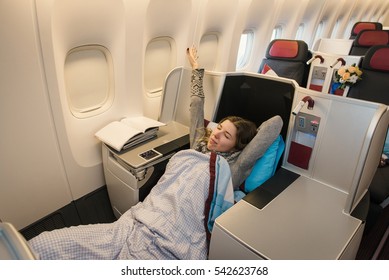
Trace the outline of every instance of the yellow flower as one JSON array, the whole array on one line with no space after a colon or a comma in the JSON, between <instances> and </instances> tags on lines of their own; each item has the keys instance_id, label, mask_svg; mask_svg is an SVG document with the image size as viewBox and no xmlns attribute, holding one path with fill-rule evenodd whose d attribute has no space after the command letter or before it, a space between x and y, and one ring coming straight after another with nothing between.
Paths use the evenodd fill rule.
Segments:
<instances>
[{"instance_id":1,"label":"yellow flower","mask_svg":"<svg viewBox=\"0 0 389 280\"><path fill-rule=\"evenodd\" d=\"M354 84L359 80L361 79L362 72L356 64L353 64L349 66L343 66L341 67L335 72L333 82L340 83L340 87L339 88L343 89L347 86L350 86Z\"/></svg>"},{"instance_id":2,"label":"yellow flower","mask_svg":"<svg viewBox=\"0 0 389 280\"><path fill-rule=\"evenodd\" d=\"M350 77L350 73L349 72L345 72L342 76L341 74L342 78L342 80L347 81Z\"/></svg>"},{"instance_id":3,"label":"yellow flower","mask_svg":"<svg viewBox=\"0 0 389 280\"><path fill-rule=\"evenodd\" d=\"M348 72L353 73L357 72L356 71L356 67L352 66L351 65L348 69Z\"/></svg>"},{"instance_id":4,"label":"yellow flower","mask_svg":"<svg viewBox=\"0 0 389 280\"><path fill-rule=\"evenodd\" d=\"M338 69L338 73L340 76L344 76L343 75L346 71L344 67L342 67Z\"/></svg>"}]
</instances>

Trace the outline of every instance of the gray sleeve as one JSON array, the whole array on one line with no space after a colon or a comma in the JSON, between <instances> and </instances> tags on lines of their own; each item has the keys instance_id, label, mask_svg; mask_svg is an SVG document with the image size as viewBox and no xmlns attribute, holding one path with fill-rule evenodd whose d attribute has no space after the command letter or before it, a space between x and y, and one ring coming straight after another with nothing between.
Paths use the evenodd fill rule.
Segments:
<instances>
[{"instance_id":1,"label":"gray sleeve","mask_svg":"<svg viewBox=\"0 0 389 280\"><path fill-rule=\"evenodd\" d=\"M203 137L204 133L204 98L205 100L203 89L203 83L204 69L194 69L191 74L190 105L190 146L192 149L199 139Z\"/></svg>"},{"instance_id":2,"label":"gray sleeve","mask_svg":"<svg viewBox=\"0 0 389 280\"><path fill-rule=\"evenodd\" d=\"M231 166L231 172L234 189L240 188L239 187L249 175L257 159L261 157L272 143L273 143L280 133L283 125L283 122L281 117L277 115L262 123L258 129L256 135L244 149L239 156L236 161Z\"/></svg>"}]
</instances>

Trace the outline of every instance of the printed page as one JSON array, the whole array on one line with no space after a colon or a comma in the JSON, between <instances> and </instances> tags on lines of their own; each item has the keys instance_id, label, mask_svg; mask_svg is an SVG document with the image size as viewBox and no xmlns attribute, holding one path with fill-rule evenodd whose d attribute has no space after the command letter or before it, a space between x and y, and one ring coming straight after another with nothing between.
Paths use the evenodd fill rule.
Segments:
<instances>
[{"instance_id":1,"label":"printed page","mask_svg":"<svg viewBox=\"0 0 389 280\"><path fill-rule=\"evenodd\" d=\"M142 133L142 131L124 124L124 123L118 121L114 121L109 124L97 132L95 136L103 142L107 144L118 151L122 149L124 144L131 138L138 134Z\"/></svg>"},{"instance_id":2,"label":"printed page","mask_svg":"<svg viewBox=\"0 0 389 280\"><path fill-rule=\"evenodd\" d=\"M157 121L153 119L142 116L137 116L139 117L127 117L121 120L121 122L132 127L137 129L143 132L145 132L147 129L152 128L163 126L165 125L164 123Z\"/></svg>"}]
</instances>

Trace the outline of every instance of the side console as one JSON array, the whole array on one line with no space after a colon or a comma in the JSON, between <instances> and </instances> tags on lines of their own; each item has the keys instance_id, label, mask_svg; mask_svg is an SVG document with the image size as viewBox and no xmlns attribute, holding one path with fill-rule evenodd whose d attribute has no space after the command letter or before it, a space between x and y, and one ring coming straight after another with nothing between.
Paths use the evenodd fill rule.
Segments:
<instances>
[{"instance_id":1,"label":"side console","mask_svg":"<svg viewBox=\"0 0 389 280\"><path fill-rule=\"evenodd\" d=\"M165 126L161 127L156 138L132 148L119 153L103 143L102 148L104 172L109 197L115 216L118 218L132 206L141 201L147 196L152 188L163 174L169 159L178 151L182 149L189 148L189 131L187 127L176 122L171 121Z\"/></svg>"}]
</instances>

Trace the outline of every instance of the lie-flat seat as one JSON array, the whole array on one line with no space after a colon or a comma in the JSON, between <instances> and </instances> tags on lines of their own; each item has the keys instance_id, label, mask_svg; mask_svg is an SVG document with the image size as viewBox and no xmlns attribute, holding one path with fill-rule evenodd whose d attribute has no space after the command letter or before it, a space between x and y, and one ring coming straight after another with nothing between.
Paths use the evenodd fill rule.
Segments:
<instances>
[{"instance_id":1,"label":"lie-flat seat","mask_svg":"<svg viewBox=\"0 0 389 280\"><path fill-rule=\"evenodd\" d=\"M306 63L311 57L312 55L308 49L307 45L304 41L298 40L276 39L271 41L267 49L265 57L262 61L258 73L264 74L270 69L274 71L278 76L295 80L300 86L305 86L306 84L309 71L309 67Z\"/></svg>"},{"instance_id":2,"label":"lie-flat seat","mask_svg":"<svg viewBox=\"0 0 389 280\"><path fill-rule=\"evenodd\" d=\"M355 39L358 34L363 30L382 30L383 28L383 27L382 23L378 22L372 22L361 21L357 22L353 25L350 36L350 39Z\"/></svg>"},{"instance_id":3,"label":"lie-flat seat","mask_svg":"<svg viewBox=\"0 0 389 280\"><path fill-rule=\"evenodd\" d=\"M361 69L363 72L362 79L353 86L350 89L347 96L350 97L381 103L389 105L389 45L378 45L370 47L362 61L361 65Z\"/></svg>"},{"instance_id":4,"label":"lie-flat seat","mask_svg":"<svg viewBox=\"0 0 389 280\"><path fill-rule=\"evenodd\" d=\"M350 88L347 96L353 98L361 99L384 104L389 105L389 45L379 45L370 47L362 61L361 70L363 71L362 78L360 81ZM371 209L378 209L382 207L384 201L388 200L389 194L389 166L378 168L369 188L371 204ZM385 141L389 141L388 136ZM377 166L379 165L379 161L377 161Z\"/></svg>"},{"instance_id":5,"label":"lie-flat seat","mask_svg":"<svg viewBox=\"0 0 389 280\"><path fill-rule=\"evenodd\" d=\"M363 30L358 33L358 34L354 40L349 54L351 55L358 56L364 56L369 48L375 45L385 45L389 44L389 32L386 30Z\"/></svg>"}]
</instances>

